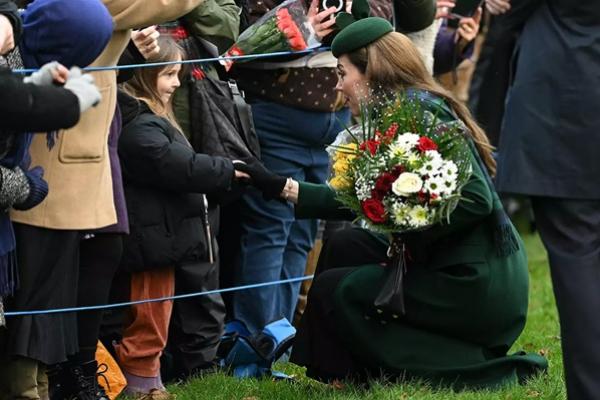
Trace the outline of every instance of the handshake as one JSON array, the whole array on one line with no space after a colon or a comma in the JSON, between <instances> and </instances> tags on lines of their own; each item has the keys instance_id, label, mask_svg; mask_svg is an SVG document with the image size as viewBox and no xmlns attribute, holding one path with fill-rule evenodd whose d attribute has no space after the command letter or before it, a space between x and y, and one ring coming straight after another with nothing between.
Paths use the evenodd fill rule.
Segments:
<instances>
[{"instance_id":1,"label":"handshake","mask_svg":"<svg viewBox=\"0 0 600 400\"><path fill-rule=\"evenodd\" d=\"M77 67L73 67L69 70L58 62L54 61L43 65L40 69L24 79L24 83L31 83L40 86L48 86L56 83L63 84L63 88L72 92L78 99L81 114L91 107L97 105L101 99L101 95L98 89L94 83L94 76L87 74L83 74L81 69Z\"/></svg>"},{"instance_id":2,"label":"handshake","mask_svg":"<svg viewBox=\"0 0 600 400\"><path fill-rule=\"evenodd\" d=\"M288 182L288 178L276 174L268 170L260 161L255 158L247 158L240 160L234 160L233 164L235 171L235 175L238 180L247 181L252 185L262 192L263 196L266 200L279 199L282 197L282 193Z\"/></svg>"}]
</instances>

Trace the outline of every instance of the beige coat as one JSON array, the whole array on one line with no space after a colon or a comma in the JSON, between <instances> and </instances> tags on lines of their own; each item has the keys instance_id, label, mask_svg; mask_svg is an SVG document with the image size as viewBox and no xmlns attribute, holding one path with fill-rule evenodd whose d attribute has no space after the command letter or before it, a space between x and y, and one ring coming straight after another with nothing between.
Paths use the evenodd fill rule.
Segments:
<instances>
[{"instance_id":1,"label":"beige coat","mask_svg":"<svg viewBox=\"0 0 600 400\"><path fill-rule=\"evenodd\" d=\"M77 125L70 129L61 131L52 150L48 149L45 135L36 135L30 149L33 166L39 165L43 167L49 187L49 195L40 205L26 212L15 212L11 214L13 221L35 226L53 229L84 230L99 228L114 224L117 220L113 197L112 182L107 143L110 124L114 115L116 100L116 71L111 71L92 72L102 95L102 100L99 105L85 112ZM200 4L203 0L103 0L106 6L113 17L115 26L112 38L100 56L93 62L92 66L112 66L116 64L130 37L130 29L143 27L176 19Z\"/></svg>"}]
</instances>

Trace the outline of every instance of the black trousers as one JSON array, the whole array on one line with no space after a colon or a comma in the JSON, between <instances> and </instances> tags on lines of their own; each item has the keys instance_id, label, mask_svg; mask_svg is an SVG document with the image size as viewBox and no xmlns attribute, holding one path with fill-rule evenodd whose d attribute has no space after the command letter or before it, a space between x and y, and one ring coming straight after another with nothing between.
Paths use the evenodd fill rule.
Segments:
<instances>
[{"instance_id":1,"label":"black trousers","mask_svg":"<svg viewBox=\"0 0 600 400\"><path fill-rule=\"evenodd\" d=\"M167 381L182 376L188 375L202 369L210 367L215 359L224 327L225 313L225 307L221 294L212 294L183 299L175 300L170 323L168 343L161 364L163 380ZM215 290L219 288L219 262L210 263L206 261L198 261L185 263L176 267L175 276L175 291L176 295Z\"/></svg>"},{"instance_id":2,"label":"black trousers","mask_svg":"<svg viewBox=\"0 0 600 400\"><path fill-rule=\"evenodd\" d=\"M78 287L78 306L90 306L107 304L112 282L121 258L123 247L121 234L101 233L89 239L82 240L80 247L80 263ZM77 318L79 347L79 352L75 357L75 362L87 362L95 359L95 353L99 336L100 326L102 320L103 310L92 310L78 313Z\"/></svg>"},{"instance_id":3,"label":"black trousers","mask_svg":"<svg viewBox=\"0 0 600 400\"><path fill-rule=\"evenodd\" d=\"M531 199L538 229L548 253L554 292L560 320L563 357L568 398L574 400L598 399L600 395L600 208L600 200L577 200L538 197Z\"/></svg>"},{"instance_id":4,"label":"black trousers","mask_svg":"<svg viewBox=\"0 0 600 400\"><path fill-rule=\"evenodd\" d=\"M363 382L378 371L370 371L354 358L342 341L343 332L339 331L335 321L334 293L338 285L346 276L361 265L386 262L386 245L364 230L356 228L347 228L335 232L324 241L314 280L308 295L307 305L299 325L290 360L307 368L307 376L326 382L336 379L350 379L356 381Z\"/></svg>"}]
</instances>

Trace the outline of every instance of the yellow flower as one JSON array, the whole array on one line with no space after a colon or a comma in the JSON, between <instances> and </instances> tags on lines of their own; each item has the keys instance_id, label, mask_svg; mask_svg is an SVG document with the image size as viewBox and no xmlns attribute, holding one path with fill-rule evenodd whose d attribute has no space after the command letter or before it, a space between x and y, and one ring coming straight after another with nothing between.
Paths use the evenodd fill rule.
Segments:
<instances>
[{"instance_id":1,"label":"yellow flower","mask_svg":"<svg viewBox=\"0 0 600 400\"><path fill-rule=\"evenodd\" d=\"M356 153L358 149L358 144L354 143L348 143L350 144L341 145L337 150L334 156L334 161L342 160L343 159L349 161L350 161L355 158L356 158Z\"/></svg>"},{"instance_id":2,"label":"yellow flower","mask_svg":"<svg viewBox=\"0 0 600 400\"><path fill-rule=\"evenodd\" d=\"M349 168L349 165L347 159L343 158L339 158L341 159L336 160L332 167L336 175L339 175L346 174Z\"/></svg>"},{"instance_id":3,"label":"yellow flower","mask_svg":"<svg viewBox=\"0 0 600 400\"><path fill-rule=\"evenodd\" d=\"M335 190L341 190L349 188L351 186L351 182L348 180L346 176L340 175L338 175L334 177L329 181L330 186Z\"/></svg>"}]
</instances>

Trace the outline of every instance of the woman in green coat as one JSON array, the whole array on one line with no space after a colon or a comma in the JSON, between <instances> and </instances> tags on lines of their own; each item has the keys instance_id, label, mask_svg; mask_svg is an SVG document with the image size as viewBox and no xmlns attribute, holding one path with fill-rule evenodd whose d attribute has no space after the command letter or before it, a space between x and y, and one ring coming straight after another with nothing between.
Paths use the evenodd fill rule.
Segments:
<instances>
[{"instance_id":1,"label":"woman in green coat","mask_svg":"<svg viewBox=\"0 0 600 400\"><path fill-rule=\"evenodd\" d=\"M388 263L386 239L363 229L354 228L336 233L324 246L306 308L294 345L291 361L307 367L307 375L323 381L347 378L363 381L373 376L414 377L459 387L490 387L520 381L534 372L547 367L546 360L537 355L506 354L524 328L528 301L528 276L525 249L517 233L504 212L489 178L496 170L487 138L464 107L436 83L428 73L416 49L404 35L394 32L387 21L377 18L367 18L353 23L338 34L332 45L332 51L338 59L338 91L342 92L353 114L359 115L359 95L369 92L369 87L381 87L403 91L438 113L438 117L447 122L459 118L469 129L473 143L472 162L473 174L462 191L463 198L451 215L448 223L439 224L424 231L405 235L407 266L404 282L405 314L396 315L375 308L373 304L384 282ZM350 219L355 217L337 202L334 190L327 186L300 182L270 174L257 164L237 164L236 168L251 174L254 184L268 196L280 196L295 204L297 218Z\"/></svg>"}]
</instances>

